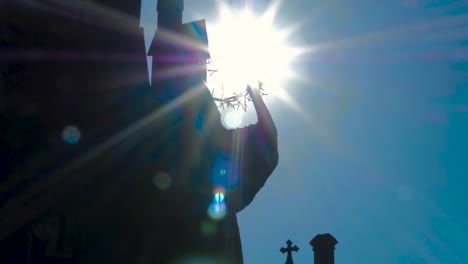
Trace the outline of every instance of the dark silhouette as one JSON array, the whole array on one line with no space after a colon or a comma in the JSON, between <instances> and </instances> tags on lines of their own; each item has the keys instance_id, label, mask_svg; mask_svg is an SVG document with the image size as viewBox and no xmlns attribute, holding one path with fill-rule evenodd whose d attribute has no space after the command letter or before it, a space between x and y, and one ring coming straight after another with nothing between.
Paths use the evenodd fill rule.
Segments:
<instances>
[{"instance_id":1,"label":"dark silhouette","mask_svg":"<svg viewBox=\"0 0 468 264\"><path fill-rule=\"evenodd\" d=\"M334 258L334 254L335 246L338 242L331 234L327 233L325 234L321 234L317 235L310 241L310 245L313 247L314 255L314 264L335 264Z\"/></svg>"},{"instance_id":2,"label":"dark silhouette","mask_svg":"<svg viewBox=\"0 0 468 264\"><path fill-rule=\"evenodd\" d=\"M287 243L287 248L282 247L280 250L283 254L286 253L287 253L287 259L285 263L286 264L292 264L294 263L292 257L292 252L294 251L296 252L300 249L296 246L291 246L293 241L287 240L286 245Z\"/></svg>"},{"instance_id":3,"label":"dark silhouette","mask_svg":"<svg viewBox=\"0 0 468 264\"><path fill-rule=\"evenodd\" d=\"M148 83L143 31L139 26L140 1L117 0L75 1L25 1L0 1L0 36L1 84L0 99L1 147L8 146L8 151L1 151L2 162L0 193L0 263L179 263L190 259L214 261L218 263L243 263L236 214L251 202L278 163L277 133L273 120L257 90L248 88L259 120L257 124L234 130L227 130L221 125L219 113L211 95L202 82L206 77L204 61L209 55L202 46L208 45L203 20L180 25L184 1L158 1L160 31L156 34L151 50L154 57L152 85Z\"/></svg>"}]
</instances>

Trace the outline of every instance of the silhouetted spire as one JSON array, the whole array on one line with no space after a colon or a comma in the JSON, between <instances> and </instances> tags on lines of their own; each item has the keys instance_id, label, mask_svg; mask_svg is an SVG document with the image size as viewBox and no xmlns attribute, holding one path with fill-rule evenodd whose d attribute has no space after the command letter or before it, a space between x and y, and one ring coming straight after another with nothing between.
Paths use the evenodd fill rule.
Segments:
<instances>
[{"instance_id":1,"label":"silhouetted spire","mask_svg":"<svg viewBox=\"0 0 468 264\"><path fill-rule=\"evenodd\" d=\"M338 242L331 234L327 233L325 234L320 234L316 236L310 241L310 245L313 247L314 255L314 264L334 264L334 252L335 246Z\"/></svg>"}]
</instances>

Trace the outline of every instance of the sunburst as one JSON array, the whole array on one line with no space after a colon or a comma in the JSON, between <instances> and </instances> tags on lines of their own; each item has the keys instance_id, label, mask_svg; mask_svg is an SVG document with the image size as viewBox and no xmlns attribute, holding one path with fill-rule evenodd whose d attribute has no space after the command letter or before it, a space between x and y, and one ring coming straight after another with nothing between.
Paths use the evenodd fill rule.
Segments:
<instances>
[{"instance_id":1,"label":"sunburst","mask_svg":"<svg viewBox=\"0 0 468 264\"><path fill-rule=\"evenodd\" d=\"M208 66L209 76L207 85L213 92L213 96L218 99L220 106L227 102L234 102L233 106L241 106L244 110L248 99L246 92L247 85L259 88L260 82L264 93L273 95L282 93L277 90L282 88L288 81L296 76L291 66L294 61L303 50L293 46L288 41L292 32L291 28L281 29L274 24L279 4L275 2L262 14L256 15L249 8L237 9L230 8L226 3L222 2L218 6L218 18L216 22L208 24L210 51L212 59Z\"/></svg>"}]
</instances>

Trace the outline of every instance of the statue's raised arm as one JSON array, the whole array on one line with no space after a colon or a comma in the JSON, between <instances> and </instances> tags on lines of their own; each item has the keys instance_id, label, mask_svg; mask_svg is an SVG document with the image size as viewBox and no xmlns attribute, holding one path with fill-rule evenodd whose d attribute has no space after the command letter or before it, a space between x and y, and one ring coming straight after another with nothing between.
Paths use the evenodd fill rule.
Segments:
<instances>
[{"instance_id":1,"label":"statue's raised arm","mask_svg":"<svg viewBox=\"0 0 468 264\"><path fill-rule=\"evenodd\" d=\"M236 186L228 191L229 206L232 211L237 212L248 206L257 193L263 186L276 167L279 159L277 137L277 130L272 117L262 98L262 96L258 90L249 86L247 89L249 94L252 99L258 120L256 124L228 131L228 136L226 141L230 152L230 163L234 168L228 177L234 178Z\"/></svg>"},{"instance_id":2,"label":"statue's raised arm","mask_svg":"<svg viewBox=\"0 0 468 264\"><path fill-rule=\"evenodd\" d=\"M279 157L278 152L277 131L276 126L270 113L262 98L262 97L258 89L254 89L250 86L248 86L247 91L252 99L255 110L257 114L258 123L254 125L255 129L255 134L251 141L255 148L255 154L258 159L258 165L262 166L262 171L269 176L277 166Z\"/></svg>"}]
</instances>

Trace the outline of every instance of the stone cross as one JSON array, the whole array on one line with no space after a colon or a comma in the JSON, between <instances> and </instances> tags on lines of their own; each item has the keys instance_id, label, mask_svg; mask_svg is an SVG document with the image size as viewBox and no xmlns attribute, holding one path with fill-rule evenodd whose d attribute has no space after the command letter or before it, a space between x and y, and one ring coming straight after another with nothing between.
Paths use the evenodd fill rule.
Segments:
<instances>
[{"instance_id":1,"label":"stone cross","mask_svg":"<svg viewBox=\"0 0 468 264\"><path fill-rule=\"evenodd\" d=\"M285 263L286 264L293 264L292 256L292 252L294 251L296 252L300 249L296 246L291 247L293 242L289 240L287 240L286 245L287 243L287 248L282 247L280 250L283 254L286 253L287 253L287 259Z\"/></svg>"}]
</instances>

